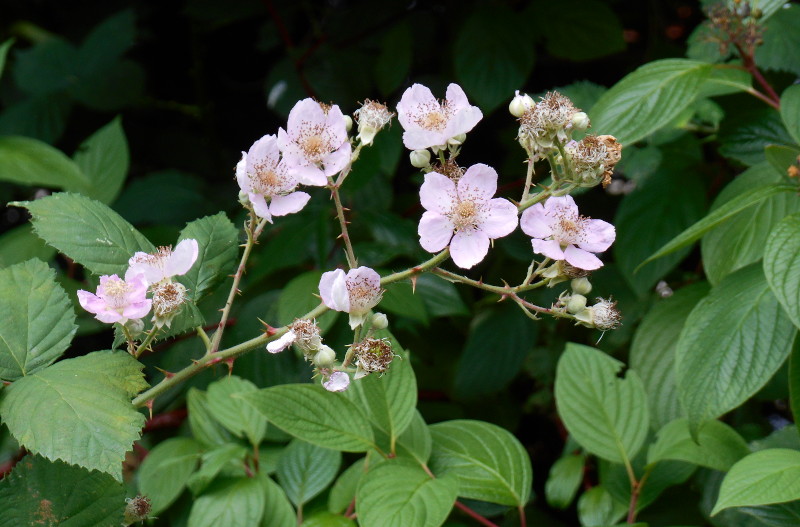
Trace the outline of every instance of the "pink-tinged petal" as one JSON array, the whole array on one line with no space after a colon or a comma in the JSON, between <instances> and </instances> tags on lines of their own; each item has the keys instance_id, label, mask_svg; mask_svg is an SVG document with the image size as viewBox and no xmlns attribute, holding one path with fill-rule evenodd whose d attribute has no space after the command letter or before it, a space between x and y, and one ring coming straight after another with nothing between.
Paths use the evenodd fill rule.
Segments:
<instances>
[{"instance_id":1,"label":"pink-tinged petal","mask_svg":"<svg viewBox=\"0 0 800 527\"><path fill-rule=\"evenodd\" d=\"M280 352L284 350L293 344L297 337L294 331L290 330L278 339L267 344L266 348L268 352L274 354Z\"/></svg>"},{"instance_id":2,"label":"pink-tinged petal","mask_svg":"<svg viewBox=\"0 0 800 527\"><path fill-rule=\"evenodd\" d=\"M92 293L84 290L78 290L77 293L80 305L87 311L94 314L98 313L106 308L106 302Z\"/></svg>"},{"instance_id":3,"label":"pink-tinged petal","mask_svg":"<svg viewBox=\"0 0 800 527\"><path fill-rule=\"evenodd\" d=\"M196 261L199 253L199 249L197 241L193 239L184 239L178 243L167 260L164 267L165 274L169 277L174 276L178 276L186 274Z\"/></svg>"},{"instance_id":4,"label":"pink-tinged petal","mask_svg":"<svg viewBox=\"0 0 800 527\"><path fill-rule=\"evenodd\" d=\"M378 291L380 290L380 275L373 269L365 266L361 266L347 272L346 279L347 284L351 286L362 284L366 285Z\"/></svg>"},{"instance_id":5,"label":"pink-tinged petal","mask_svg":"<svg viewBox=\"0 0 800 527\"><path fill-rule=\"evenodd\" d=\"M426 130L411 129L404 132L403 137L403 143L406 148L410 150L426 149L430 147L444 145L451 136L445 133Z\"/></svg>"},{"instance_id":6,"label":"pink-tinged petal","mask_svg":"<svg viewBox=\"0 0 800 527\"><path fill-rule=\"evenodd\" d=\"M256 214L260 217L267 220L268 222L273 223L272 218L272 212L269 205L267 203L264 195L260 194L256 194L250 193L248 197L251 203Z\"/></svg>"},{"instance_id":7,"label":"pink-tinged petal","mask_svg":"<svg viewBox=\"0 0 800 527\"><path fill-rule=\"evenodd\" d=\"M448 107L457 110L470 107L468 99L465 93L461 87L454 83L448 85L445 96Z\"/></svg>"},{"instance_id":8,"label":"pink-tinged petal","mask_svg":"<svg viewBox=\"0 0 800 527\"><path fill-rule=\"evenodd\" d=\"M483 114L479 108L474 106L470 106L461 110L454 115L448 125L449 134L453 136L461 134L465 134L473 129L482 118Z\"/></svg>"},{"instance_id":9,"label":"pink-tinged petal","mask_svg":"<svg viewBox=\"0 0 800 527\"><path fill-rule=\"evenodd\" d=\"M279 128L277 139L277 144L282 155L291 159L298 158L302 159L302 155L299 148L291 139L288 133L283 128Z\"/></svg>"},{"instance_id":10,"label":"pink-tinged petal","mask_svg":"<svg viewBox=\"0 0 800 527\"><path fill-rule=\"evenodd\" d=\"M405 90L397 107L398 115L398 119L402 127L406 130L418 128L419 126L415 121L418 116L419 106L423 106L432 109L440 108L439 102L435 98L429 88L420 84L415 84Z\"/></svg>"},{"instance_id":11,"label":"pink-tinged petal","mask_svg":"<svg viewBox=\"0 0 800 527\"><path fill-rule=\"evenodd\" d=\"M325 186L328 182L324 172L316 166L312 165L295 165L290 168L290 175L302 184L312 186Z\"/></svg>"},{"instance_id":12,"label":"pink-tinged petal","mask_svg":"<svg viewBox=\"0 0 800 527\"><path fill-rule=\"evenodd\" d=\"M488 252L490 242L488 236L480 230L462 229L454 235L450 245L450 252L454 263L461 268L468 269L472 267L483 260Z\"/></svg>"},{"instance_id":13,"label":"pink-tinged petal","mask_svg":"<svg viewBox=\"0 0 800 527\"><path fill-rule=\"evenodd\" d=\"M440 214L448 214L453 208L457 202L457 192L455 183L447 177L441 174L434 172L427 173L420 189L420 200L422 205L426 210L436 212Z\"/></svg>"},{"instance_id":14,"label":"pink-tinged petal","mask_svg":"<svg viewBox=\"0 0 800 527\"><path fill-rule=\"evenodd\" d=\"M307 127L312 127L316 125L320 125L324 126L326 120L324 111L318 102L311 98L306 98L296 103L289 114L287 122L288 135L295 136L300 129Z\"/></svg>"},{"instance_id":15,"label":"pink-tinged petal","mask_svg":"<svg viewBox=\"0 0 800 527\"><path fill-rule=\"evenodd\" d=\"M615 240L616 234L614 226L609 223L602 220L593 219L585 222L583 226L584 239L576 245L582 249L595 253L602 252L608 249Z\"/></svg>"},{"instance_id":16,"label":"pink-tinged petal","mask_svg":"<svg viewBox=\"0 0 800 527\"><path fill-rule=\"evenodd\" d=\"M423 214L418 227L418 233L420 237L420 245L427 251L433 253L438 252L445 248L449 243L454 231L455 227L448 217L432 211L428 211Z\"/></svg>"},{"instance_id":17,"label":"pink-tinged petal","mask_svg":"<svg viewBox=\"0 0 800 527\"><path fill-rule=\"evenodd\" d=\"M140 302L130 304L123 309L122 316L128 319L140 319L145 317L150 311L152 306L152 302L149 298Z\"/></svg>"},{"instance_id":18,"label":"pink-tinged petal","mask_svg":"<svg viewBox=\"0 0 800 527\"><path fill-rule=\"evenodd\" d=\"M554 260L565 260L565 255L558 242L554 240L543 240L534 238L531 240L534 253L542 254Z\"/></svg>"},{"instance_id":19,"label":"pink-tinged petal","mask_svg":"<svg viewBox=\"0 0 800 527\"><path fill-rule=\"evenodd\" d=\"M346 124L344 116L338 105L333 105L328 111L326 117L326 128L334 144L342 144L347 142L347 135Z\"/></svg>"},{"instance_id":20,"label":"pink-tinged petal","mask_svg":"<svg viewBox=\"0 0 800 527\"><path fill-rule=\"evenodd\" d=\"M351 146L349 142L345 142L339 149L325 156L322 161L324 168L324 175L328 177L334 176L343 170L347 166L350 161L351 155Z\"/></svg>"},{"instance_id":21,"label":"pink-tinged petal","mask_svg":"<svg viewBox=\"0 0 800 527\"><path fill-rule=\"evenodd\" d=\"M478 227L482 231L491 239L494 239L506 236L515 230L518 223L516 206L506 199L500 198L494 198L484 205L481 215L481 222Z\"/></svg>"},{"instance_id":22,"label":"pink-tinged petal","mask_svg":"<svg viewBox=\"0 0 800 527\"><path fill-rule=\"evenodd\" d=\"M152 284L161 281L165 277L163 269L159 265L146 262L151 257L147 253L141 252L137 252L129 260L129 267L125 275L126 282L131 277L138 275L142 275L147 284ZM102 277L101 284L102 286Z\"/></svg>"},{"instance_id":23,"label":"pink-tinged petal","mask_svg":"<svg viewBox=\"0 0 800 527\"><path fill-rule=\"evenodd\" d=\"M575 267L588 271L599 269L603 265L601 260L591 253L582 249L578 248L573 245L568 245L564 252L566 261Z\"/></svg>"},{"instance_id":24,"label":"pink-tinged petal","mask_svg":"<svg viewBox=\"0 0 800 527\"><path fill-rule=\"evenodd\" d=\"M458 195L461 201L471 201L477 203L483 202L492 198L496 192L498 176L495 170L487 165L483 164L476 164L469 167L464 174L459 180L457 185Z\"/></svg>"},{"instance_id":25,"label":"pink-tinged petal","mask_svg":"<svg viewBox=\"0 0 800 527\"><path fill-rule=\"evenodd\" d=\"M529 236L536 238L547 238L553 234L551 226L554 220L546 215L546 211L541 203L537 203L523 212L520 219L520 225L523 232Z\"/></svg>"},{"instance_id":26,"label":"pink-tinged petal","mask_svg":"<svg viewBox=\"0 0 800 527\"><path fill-rule=\"evenodd\" d=\"M101 322L106 323L112 323L119 322L123 323L127 320L118 312L114 310L110 309L106 309L96 314L95 318Z\"/></svg>"},{"instance_id":27,"label":"pink-tinged petal","mask_svg":"<svg viewBox=\"0 0 800 527\"><path fill-rule=\"evenodd\" d=\"M349 296L347 292L344 270L337 269L336 270L324 273L321 278L319 286L320 294L324 304L331 309L345 312L349 311Z\"/></svg>"},{"instance_id":28,"label":"pink-tinged petal","mask_svg":"<svg viewBox=\"0 0 800 527\"><path fill-rule=\"evenodd\" d=\"M252 189L250 180L247 176L247 172L246 168L247 162L247 154L243 151L241 160L237 164L235 170L236 179L239 186L242 191L248 192Z\"/></svg>"},{"instance_id":29,"label":"pink-tinged petal","mask_svg":"<svg viewBox=\"0 0 800 527\"><path fill-rule=\"evenodd\" d=\"M347 389L350 383L350 379L348 374L344 372L334 372L327 381L323 382L323 387L327 390L333 392L339 392L343 391Z\"/></svg>"},{"instance_id":30,"label":"pink-tinged petal","mask_svg":"<svg viewBox=\"0 0 800 527\"><path fill-rule=\"evenodd\" d=\"M270 205L270 210L274 216L282 216L293 213L300 212L310 199L310 195L304 192L294 192L285 196L273 196Z\"/></svg>"},{"instance_id":31,"label":"pink-tinged petal","mask_svg":"<svg viewBox=\"0 0 800 527\"><path fill-rule=\"evenodd\" d=\"M546 214L551 217L572 216L577 216L579 213L578 208L571 196L568 195L560 197L552 197L547 200L544 205L544 209Z\"/></svg>"},{"instance_id":32,"label":"pink-tinged petal","mask_svg":"<svg viewBox=\"0 0 800 527\"><path fill-rule=\"evenodd\" d=\"M248 174L253 174L257 172L256 167L261 165L274 166L278 164L280 156L276 135L265 135L254 143L249 149L246 157L247 159L246 170Z\"/></svg>"}]
</instances>

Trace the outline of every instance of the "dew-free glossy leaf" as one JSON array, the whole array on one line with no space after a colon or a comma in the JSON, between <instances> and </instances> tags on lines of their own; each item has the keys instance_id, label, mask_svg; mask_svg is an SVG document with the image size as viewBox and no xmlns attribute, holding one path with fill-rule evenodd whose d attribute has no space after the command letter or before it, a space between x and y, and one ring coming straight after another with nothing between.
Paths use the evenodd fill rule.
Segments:
<instances>
[{"instance_id":1,"label":"dew-free glossy leaf","mask_svg":"<svg viewBox=\"0 0 800 527\"><path fill-rule=\"evenodd\" d=\"M203 453L201 459L201 464L200 468L189 476L185 483L194 495L200 494L223 469L236 465L243 473L243 462L249 451L249 450L239 443L228 443L217 448Z\"/></svg>"},{"instance_id":2,"label":"dew-free glossy leaf","mask_svg":"<svg viewBox=\"0 0 800 527\"><path fill-rule=\"evenodd\" d=\"M763 44L757 47L755 51L756 64L762 68L779 71L788 71L800 76L800 35L796 30L800 21L800 6L790 4L787 9L777 9L766 25L766 30L763 36Z\"/></svg>"},{"instance_id":3,"label":"dew-free glossy leaf","mask_svg":"<svg viewBox=\"0 0 800 527\"><path fill-rule=\"evenodd\" d=\"M142 463L138 474L139 492L151 498L152 514L156 515L165 509L175 501L184 489L191 475L195 472L202 453L202 445L193 439L177 437L163 441L154 447Z\"/></svg>"},{"instance_id":4,"label":"dew-free glossy leaf","mask_svg":"<svg viewBox=\"0 0 800 527\"><path fill-rule=\"evenodd\" d=\"M258 525L265 511L266 499L263 483L255 477L232 478L218 479L207 489L205 493L196 499L192 506L188 521L188 527L250 527Z\"/></svg>"},{"instance_id":5,"label":"dew-free glossy leaf","mask_svg":"<svg viewBox=\"0 0 800 527\"><path fill-rule=\"evenodd\" d=\"M759 451L749 455L734 465L726 475L721 486L718 500L711 513L713 515L729 507L762 505L786 502L800 499L800 451L779 448Z\"/></svg>"},{"instance_id":6,"label":"dew-free glossy leaf","mask_svg":"<svg viewBox=\"0 0 800 527\"><path fill-rule=\"evenodd\" d=\"M744 440L733 428L719 421L712 420L702 424L699 430L696 442L691 436L688 421L682 418L669 423L658 431L656 441L651 446L648 452L648 463L652 464L664 460L672 460L685 461L697 465L721 471L728 471L733 464L751 452Z\"/></svg>"},{"instance_id":7,"label":"dew-free glossy leaf","mask_svg":"<svg viewBox=\"0 0 800 527\"><path fill-rule=\"evenodd\" d=\"M361 479L366 472L365 467L366 458L361 458L346 469L339 476L329 492L328 503L328 510L337 514L342 514L355 498L356 490Z\"/></svg>"},{"instance_id":8,"label":"dew-free glossy leaf","mask_svg":"<svg viewBox=\"0 0 800 527\"><path fill-rule=\"evenodd\" d=\"M251 405L240 399L237 395L257 392L258 388L251 382L235 376L228 376L209 385L206 400L211 415L228 430L239 437L246 437L252 445L256 445L263 439L267 429L267 420Z\"/></svg>"},{"instance_id":9,"label":"dew-free glossy leaf","mask_svg":"<svg viewBox=\"0 0 800 527\"><path fill-rule=\"evenodd\" d=\"M77 164L59 150L41 141L27 137L15 136L2 136L0 140L0 181L5 181L30 186L36 185L73 191L83 191L89 186L90 181Z\"/></svg>"},{"instance_id":10,"label":"dew-free glossy leaf","mask_svg":"<svg viewBox=\"0 0 800 527\"><path fill-rule=\"evenodd\" d=\"M646 394L641 380L633 370L628 370L623 377L617 375L624 365L601 351L582 345L568 343L565 351L558 363L556 375L555 394L558 411L567 429L575 440L589 452L613 462L622 463L634 457L644 442L649 424Z\"/></svg>"},{"instance_id":11,"label":"dew-free glossy leaf","mask_svg":"<svg viewBox=\"0 0 800 527\"><path fill-rule=\"evenodd\" d=\"M188 419L192 434L192 436L200 442L206 447L212 447L226 444L232 440L232 436L213 416L208 400L208 394L195 388L190 388L187 397L187 401Z\"/></svg>"},{"instance_id":12,"label":"dew-free glossy leaf","mask_svg":"<svg viewBox=\"0 0 800 527\"><path fill-rule=\"evenodd\" d=\"M288 527L296 524L296 514L283 489L275 482L270 478L265 475L261 474L258 479L262 487L265 498L264 513L259 527Z\"/></svg>"},{"instance_id":13,"label":"dew-free glossy leaf","mask_svg":"<svg viewBox=\"0 0 800 527\"><path fill-rule=\"evenodd\" d=\"M551 467L545 487L545 493L548 504L552 507L563 509L567 508L575 497L584 475L584 456L580 455L567 455L558 459Z\"/></svg>"},{"instance_id":14,"label":"dew-free glossy leaf","mask_svg":"<svg viewBox=\"0 0 800 527\"><path fill-rule=\"evenodd\" d=\"M11 381L38 371L54 362L67 349L77 328L72 303L63 289L56 281L55 273L48 265L39 260L34 259L0 270L0 379Z\"/></svg>"},{"instance_id":15,"label":"dew-free glossy leaf","mask_svg":"<svg viewBox=\"0 0 800 527\"><path fill-rule=\"evenodd\" d=\"M295 439L289 445L282 453L278 461L276 474L279 482L291 502L297 506L301 506L322 492L333 480L338 472L342 459L340 452Z\"/></svg>"},{"instance_id":16,"label":"dew-free glossy leaf","mask_svg":"<svg viewBox=\"0 0 800 527\"><path fill-rule=\"evenodd\" d=\"M763 263L764 273L773 293L796 326L800 329L800 273L798 272L800 264L800 212L785 218L776 226L767 239Z\"/></svg>"},{"instance_id":17,"label":"dew-free glossy leaf","mask_svg":"<svg viewBox=\"0 0 800 527\"><path fill-rule=\"evenodd\" d=\"M35 258L48 263L56 253L55 249L45 244L44 241L34 234L30 224L23 224L23 225L13 228L0 235L0 268L7 267Z\"/></svg>"},{"instance_id":18,"label":"dew-free glossy leaf","mask_svg":"<svg viewBox=\"0 0 800 527\"><path fill-rule=\"evenodd\" d=\"M798 144L800 141L800 85L791 85L783 93L781 97L780 112L785 126L790 134Z\"/></svg>"}]
</instances>

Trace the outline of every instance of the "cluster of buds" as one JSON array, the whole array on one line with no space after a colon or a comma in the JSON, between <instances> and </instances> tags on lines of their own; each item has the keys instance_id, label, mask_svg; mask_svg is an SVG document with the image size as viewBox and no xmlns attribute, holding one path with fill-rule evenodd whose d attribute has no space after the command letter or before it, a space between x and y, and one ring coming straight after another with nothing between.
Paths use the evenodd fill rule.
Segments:
<instances>
[{"instance_id":1,"label":"cluster of buds","mask_svg":"<svg viewBox=\"0 0 800 527\"><path fill-rule=\"evenodd\" d=\"M578 324L603 331L615 329L621 325L621 315L616 306L616 302L597 297L595 304L588 305L587 295L591 292L592 286L587 277L582 277L571 280L571 293L564 292L559 297L553 308L573 315Z\"/></svg>"},{"instance_id":2,"label":"cluster of buds","mask_svg":"<svg viewBox=\"0 0 800 527\"><path fill-rule=\"evenodd\" d=\"M611 182L611 176L616 165L621 159L622 146L617 142L615 136L605 135L598 136L588 135L580 141L571 141L565 145L564 150L571 164L571 173L567 174L567 178L573 178L570 182L582 187L593 187L601 183L605 189ZM554 173L554 178L558 177Z\"/></svg>"},{"instance_id":3,"label":"cluster of buds","mask_svg":"<svg viewBox=\"0 0 800 527\"><path fill-rule=\"evenodd\" d=\"M517 138L520 144L526 151L531 159L538 159L556 151L559 143L563 145L568 142L573 130L585 130L590 124L587 115L575 107L570 99L556 92L549 92L536 104L529 95L520 95L518 91L509 108L512 114L519 119L520 125Z\"/></svg>"},{"instance_id":4,"label":"cluster of buds","mask_svg":"<svg viewBox=\"0 0 800 527\"><path fill-rule=\"evenodd\" d=\"M718 44L721 56L727 57L732 48L739 48L752 55L755 48L763 42L763 26L758 22L763 13L759 8L751 8L750 2L735 1L737 2L722 2L711 5L706 12L710 25L711 30L705 39Z\"/></svg>"}]
</instances>

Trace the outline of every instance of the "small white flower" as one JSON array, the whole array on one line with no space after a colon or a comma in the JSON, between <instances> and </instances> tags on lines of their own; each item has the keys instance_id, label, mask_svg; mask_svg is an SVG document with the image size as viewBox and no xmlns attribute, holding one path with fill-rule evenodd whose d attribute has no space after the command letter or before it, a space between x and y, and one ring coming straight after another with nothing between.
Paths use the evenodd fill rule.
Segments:
<instances>
[{"instance_id":1,"label":"small white flower","mask_svg":"<svg viewBox=\"0 0 800 527\"><path fill-rule=\"evenodd\" d=\"M321 299L326 306L337 311L350 313L350 324L351 330L363 323L369 310L380 302L382 295L380 284L380 276L373 269L363 266L356 269L352 269L345 274L341 269L324 273L321 278L319 286Z\"/></svg>"},{"instance_id":2,"label":"small white flower","mask_svg":"<svg viewBox=\"0 0 800 527\"><path fill-rule=\"evenodd\" d=\"M427 87L420 84L415 84L406 90L397 106L398 120L405 131L403 135L404 145L411 150L423 149L431 147L444 147L450 140L468 132L482 119L483 115L478 107L470 105L462 88L456 84L450 84L447 89L445 101L438 101Z\"/></svg>"},{"instance_id":3,"label":"small white flower","mask_svg":"<svg viewBox=\"0 0 800 527\"><path fill-rule=\"evenodd\" d=\"M170 247L159 247L156 253L150 254L142 252L137 252L129 260L129 267L126 273L126 280L135 275L143 275L145 280L148 285L157 283L172 277L186 274L195 262L199 252L197 240L191 239L185 239L178 243L174 250Z\"/></svg>"}]
</instances>

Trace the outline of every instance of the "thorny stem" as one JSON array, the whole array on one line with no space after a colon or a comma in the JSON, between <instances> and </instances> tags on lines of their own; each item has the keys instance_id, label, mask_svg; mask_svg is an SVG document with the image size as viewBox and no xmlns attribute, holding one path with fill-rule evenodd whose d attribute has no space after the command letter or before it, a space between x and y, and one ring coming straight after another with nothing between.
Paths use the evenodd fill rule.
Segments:
<instances>
[{"instance_id":1,"label":"thorny stem","mask_svg":"<svg viewBox=\"0 0 800 527\"><path fill-rule=\"evenodd\" d=\"M498 286L486 284L481 281L474 280L458 274L437 267L432 270L432 273L442 277L450 281L462 283L503 296L512 296L518 293L527 291L541 287L546 284L544 281L533 284L525 284L513 287L507 285L503 286Z\"/></svg>"},{"instance_id":2,"label":"thorny stem","mask_svg":"<svg viewBox=\"0 0 800 527\"><path fill-rule=\"evenodd\" d=\"M127 343L128 353L133 355L135 354L136 346L133 338L128 328L123 324L121 324L121 328L126 339Z\"/></svg>"},{"instance_id":3,"label":"thorny stem","mask_svg":"<svg viewBox=\"0 0 800 527\"><path fill-rule=\"evenodd\" d=\"M257 348L261 347L285 334L288 329L286 325L269 334L263 334L226 349L207 354L186 367L168 377L163 378L160 382L133 399L132 404L136 407L143 406L168 390L190 378L211 366L236 357ZM381 279L381 284L385 285L410 278L427 271L441 263L449 257L449 250L445 249L420 265L395 273L386 276ZM317 318L330 309L322 303L301 317L309 320Z\"/></svg>"},{"instance_id":4,"label":"thorny stem","mask_svg":"<svg viewBox=\"0 0 800 527\"><path fill-rule=\"evenodd\" d=\"M239 265L233 277L233 282L216 331L214 333L207 355L216 354L219 348L224 330L226 326L232 304L239 291L238 287L245 270L246 264L253 247L264 228L268 220L264 219L255 224L257 218L253 214L246 228L247 239Z\"/></svg>"},{"instance_id":5,"label":"thorny stem","mask_svg":"<svg viewBox=\"0 0 800 527\"><path fill-rule=\"evenodd\" d=\"M527 158L527 167L525 184L520 202L525 202L528 197L531 185L534 172L534 163L532 157Z\"/></svg>"},{"instance_id":6,"label":"thorny stem","mask_svg":"<svg viewBox=\"0 0 800 527\"><path fill-rule=\"evenodd\" d=\"M352 246L347 227L347 222L345 218L344 209L341 202L337 184L333 183L329 185L335 205L338 218L341 230L341 237L344 243L348 266L352 269L356 267L357 263Z\"/></svg>"},{"instance_id":7,"label":"thorny stem","mask_svg":"<svg viewBox=\"0 0 800 527\"><path fill-rule=\"evenodd\" d=\"M141 355L149 346L153 340L159 329L154 326L148 333L144 341L137 348L134 353L134 358L138 359Z\"/></svg>"}]
</instances>

